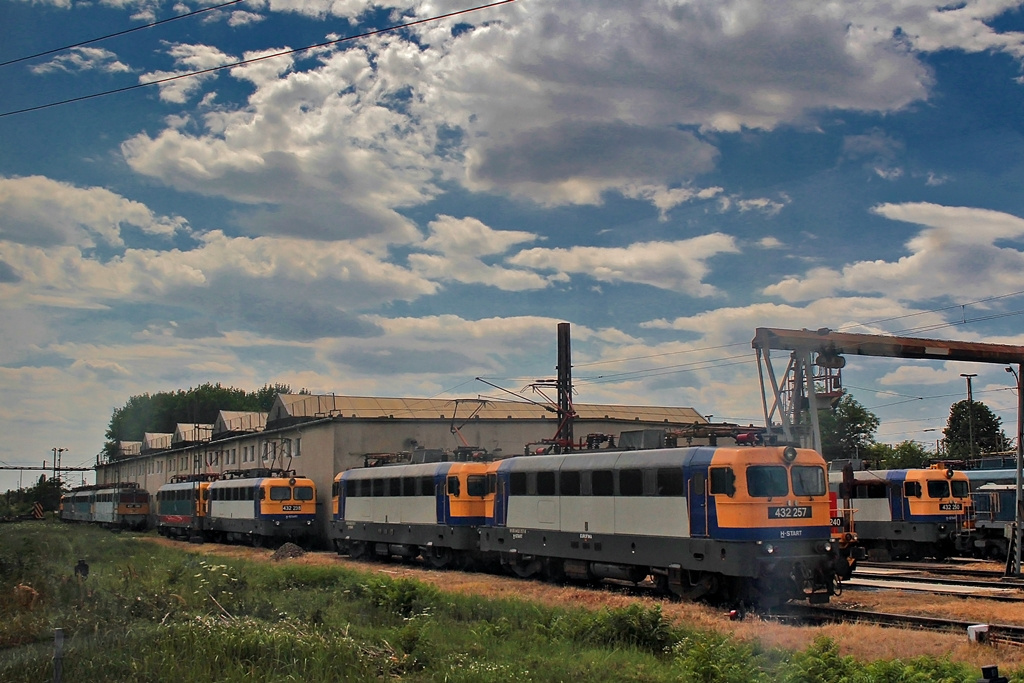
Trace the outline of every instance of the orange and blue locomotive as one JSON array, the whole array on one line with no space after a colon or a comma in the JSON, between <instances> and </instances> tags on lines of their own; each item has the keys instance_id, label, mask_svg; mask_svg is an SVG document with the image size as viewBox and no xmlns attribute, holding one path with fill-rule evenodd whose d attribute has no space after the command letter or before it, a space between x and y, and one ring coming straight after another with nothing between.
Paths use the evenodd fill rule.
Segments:
<instances>
[{"instance_id":1,"label":"orange and blue locomotive","mask_svg":"<svg viewBox=\"0 0 1024 683\"><path fill-rule=\"evenodd\" d=\"M477 561L499 563L517 575L586 580L616 579L638 583L649 578L665 590L681 596L770 605L792 599L826 602L834 591L835 575L825 463L817 452L791 447L704 447L515 457L489 463L438 463L427 465L398 465L347 471L337 475L330 532L340 552L409 557L420 555L436 566Z\"/></svg>"},{"instance_id":2,"label":"orange and blue locomotive","mask_svg":"<svg viewBox=\"0 0 1024 683\"><path fill-rule=\"evenodd\" d=\"M133 481L108 484L94 484L76 488L62 496L60 518L65 521L75 521L95 523L108 528L139 530L147 528L150 509L150 494Z\"/></svg>"},{"instance_id":3,"label":"orange and blue locomotive","mask_svg":"<svg viewBox=\"0 0 1024 683\"><path fill-rule=\"evenodd\" d=\"M969 480L965 472L951 469L931 468L927 469L863 470L830 473L830 488L855 511L857 536L859 541L868 551L895 559L946 558L957 553L971 553L974 519Z\"/></svg>"},{"instance_id":4,"label":"orange and blue locomotive","mask_svg":"<svg viewBox=\"0 0 1024 683\"><path fill-rule=\"evenodd\" d=\"M175 475L169 483L160 487L156 494L156 524L159 533L164 536L182 538L202 537L206 527L208 491L210 483L218 477L212 474L200 474L196 475Z\"/></svg>"},{"instance_id":5,"label":"orange and blue locomotive","mask_svg":"<svg viewBox=\"0 0 1024 683\"><path fill-rule=\"evenodd\" d=\"M203 534L211 540L223 542L246 542L259 547L270 541L283 540L305 542L313 536L316 512L316 489L311 479L299 476L290 470L253 469L226 472L210 483L205 492L206 515Z\"/></svg>"}]
</instances>

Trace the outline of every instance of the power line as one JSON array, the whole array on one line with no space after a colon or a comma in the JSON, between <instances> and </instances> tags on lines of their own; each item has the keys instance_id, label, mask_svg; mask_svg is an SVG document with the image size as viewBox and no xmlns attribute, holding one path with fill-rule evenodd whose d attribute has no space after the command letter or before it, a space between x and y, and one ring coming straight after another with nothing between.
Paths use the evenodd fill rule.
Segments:
<instances>
[{"instance_id":1,"label":"power line","mask_svg":"<svg viewBox=\"0 0 1024 683\"><path fill-rule=\"evenodd\" d=\"M299 48L282 51L201 70L179 74L164 78L91 94L0 113L0 117L4 117L31 112L119 93L206 74L279 57L295 54L381 34L453 17L510 3L516 0L500 0L496 2L383 28Z\"/></svg>"},{"instance_id":2,"label":"power line","mask_svg":"<svg viewBox=\"0 0 1024 683\"><path fill-rule=\"evenodd\" d=\"M194 16L203 13L223 8L245 0L230 0L224 3L207 7L183 14L101 36L76 43L1 62L0 67L6 66L63 51L91 44L137 31L154 27L163 24Z\"/></svg>"}]
</instances>

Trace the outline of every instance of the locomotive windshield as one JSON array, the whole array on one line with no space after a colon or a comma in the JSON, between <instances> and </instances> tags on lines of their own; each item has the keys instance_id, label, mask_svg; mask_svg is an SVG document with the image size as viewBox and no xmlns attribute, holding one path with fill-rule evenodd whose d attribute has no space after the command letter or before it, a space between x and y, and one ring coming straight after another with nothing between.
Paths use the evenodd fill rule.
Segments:
<instances>
[{"instance_id":1,"label":"locomotive windshield","mask_svg":"<svg viewBox=\"0 0 1024 683\"><path fill-rule=\"evenodd\" d=\"M953 480L951 482L953 497L964 498L969 497L970 493L969 481Z\"/></svg>"},{"instance_id":2,"label":"locomotive windshield","mask_svg":"<svg viewBox=\"0 0 1024 683\"><path fill-rule=\"evenodd\" d=\"M291 489L286 486L271 486L270 491L270 499L276 501L287 500L291 500Z\"/></svg>"},{"instance_id":3,"label":"locomotive windshield","mask_svg":"<svg viewBox=\"0 0 1024 683\"><path fill-rule=\"evenodd\" d=\"M314 500L314 492L312 486L295 486L293 496L295 500L303 501Z\"/></svg>"},{"instance_id":4,"label":"locomotive windshield","mask_svg":"<svg viewBox=\"0 0 1024 683\"><path fill-rule=\"evenodd\" d=\"M786 496L789 492L789 480L785 466L752 466L747 469L746 474L748 494L753 497L777 497Z\"/></svg>"},{"instance_id":5,"label":"locomotive windshield","mask_svg":"<svg viewBox=\"0 0 1024 683\"><path fill-rule=\"evenodd\" d=\"M950 492L949 483L945 480L929 480L927 484L928 497L937 499L950 497Z\"/></svg>"},{"instance_id":6,"label":"locomotive windshield","mask_svg":"<svg viewBox=\"0 0 1024 683\"><path fill-rule=\"evenodd\" d=\"M824 469L819 466L793 466L791 472L794 495L801 496L820 496L825 494L826 490L826 483Z\"/></svg>"}]
</instances>

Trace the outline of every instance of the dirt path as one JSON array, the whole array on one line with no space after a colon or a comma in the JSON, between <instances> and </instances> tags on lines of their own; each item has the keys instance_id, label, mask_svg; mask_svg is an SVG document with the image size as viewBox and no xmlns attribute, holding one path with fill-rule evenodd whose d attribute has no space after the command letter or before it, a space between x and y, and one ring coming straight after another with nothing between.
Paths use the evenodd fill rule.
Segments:
<instances>
[{"instance_id":1,"label":"dirt path","mask_svg":"<svg viewBox=\"0 0 1024 683\"><path fill-rule=\"evenodd\" d=\"M740 640L793 650L804 649L820 635L825 635L839 642L841 653L865 661L880 659L907 659L922 655L949 658L976 667L998 664L1002 673L1024 666L1024 647L998 646L969 643L966 634L940 634L853 624L817 626L790 626L751 617L733 622L725 612L703 605L627 595L608 590L556 585L487 574L432 570L417 566L354 561L331 552L311 552L303 555L278 561L310 565L340 565L395 577L410 578L432 584L443 590L497 598L517 598L546 604L588 608L619 607L632 603L659 604L667 617L689 626L731 634ZM1019 604L905 592L849 591L832 602L838 606L951 618L980 623L1024 624L1024 613ZM146 535L146 540L196 553L271 562L274 550L212 544L194 545Z\"/></svg>"}]
</instances>

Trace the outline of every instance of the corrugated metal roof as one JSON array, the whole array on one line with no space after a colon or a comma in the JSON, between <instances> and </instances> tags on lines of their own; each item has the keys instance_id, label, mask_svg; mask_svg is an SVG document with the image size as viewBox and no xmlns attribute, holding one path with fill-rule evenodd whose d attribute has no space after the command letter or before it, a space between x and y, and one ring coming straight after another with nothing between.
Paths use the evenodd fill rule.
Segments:
<instances>
[{"instance_id":1,"label":"corrugated metal roof","mask_svg":"<svg viewBox=\"0 0 1024 683\"><path fill-rule=\"evenodd\" d=\"M187 442L193 443L209 440L212 434L213 428L213 424L178 423L174 434L172 438L172 443Z\"/></svg>"},{"instance_id":2,"label":"corrugated metal roof","mask_svg":"<svg viewBox=\"0 0 1024 683\"><path fill-rule=\"evenodd\" d=\"M118 455L121 457L127 457L136 456L140 454L144 443L140 441L120 441L118 444Z\"/></svg>"},{"instance_id":3,"label":"corrugated metal roof","mask_svg":"<svg viewBox=\"0 0 1024 683\"><path fill-rule=\"evenodd\" d=\"M388 417L398 419L436 419L467 418L475 413L481 419L533 419L552 418L556 415L542 406L527 403L494 401L481 401L473 399L431 399L282 394L275 407L274 418L293 417L352 417L367 418ZM578 417L584 419L624 420L681 424L706 423L705 418L693 408L677 407L583 404L574 404Z\"/></svg>"},{"instance_id":4,"label":"corrugated metal roof","mask_svg":"<svg viewBox=\"0 0 1024 683\"><path fill-rule=\"evenodd\" d=\"M213 434L225 432L248 432L261 431L265 428L268 413L262 412L232 411L220 410L213 428Z\"/></svg>"},{"instance_id":5,"label":"corrugated metal roof","mask_svg":"<svg viewBox=\"0 0 1024 683\"><path fill-rule=\"evenodd\" d=\"M149 450L166 449L170 448L172 439L174 435L170 433L144 433L142 450Z\"/></svg>"}]
</instances>

